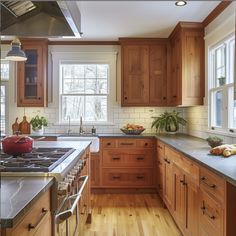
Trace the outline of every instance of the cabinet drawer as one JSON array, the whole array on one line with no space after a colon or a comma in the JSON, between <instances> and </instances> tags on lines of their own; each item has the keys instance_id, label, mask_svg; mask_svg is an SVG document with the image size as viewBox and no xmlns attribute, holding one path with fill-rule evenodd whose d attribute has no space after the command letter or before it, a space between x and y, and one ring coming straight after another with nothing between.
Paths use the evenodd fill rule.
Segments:
<instances>
[{"instance_id":1,"label":"cabinet drawer","mask_svg":"<svg viewBox=\"0 0 236 236\"><path fill-rule=\"evenodd\" d=\"M189 160L185 157L181 155L180 154L179 158L175 158L174 161L174 163L191 177L198 186L199 184L199 167L190 160Z\"/></svg>"},{"instance_id":2,"label":"cabinet drawer","mask_svg":"<svg viewBox=\"0 0 236 236\"><path fill-rule=\"evenodd\" d=\"M215 174L208 170L202 167L200 169L200 188L208 193L214 198L219 201L219 202L224 203L225 195L225 181Z\"/></svg>"},{"instance_id":3,"label":"cabinet drawer","mask_svg":"<svg viewBox=\"0 0 236 236\"><path fill-rule=\"evenodd\" d=\"M200 196L200 207L199 211L200 211L199 215L200 231L204 234L202 235L207 235L212 236L212 235L216 236L220 236L224 235L224 211L219 203L209 196L208 194L201 191Z\"/></svg>"},{"instance_id":4,"label":"cabinet drawer","mask_svg":"<svg viewBox=\"0 0 236 236\"><path fill-rule=\"evenodd\" d=\"M120 139L116 142L118 143L118 148L135 148L136 146L136 144L137 140L133 139Z\"/></svg>"},{"instance_id":5,"label":"cabinet drawer","mask_svg":"<svg viewBox=\"0 0 236 236\"><path fill-rule=\"evenodd\" d=\"M153 151L151 150L126 150L122 151L118 150L117 151L113 150L104 150L103 153L102 159L102 163L103 167L152 167L153 165Z\"/></svg>"},{"instance_id":6,"label":"cabinet drawer","mask_svg":"<svg viewBox=\"0 0 236 236\"><path fill-rule=\"evenodd\" d=\"M12 235L23 235L21 236L28 235L32 230L32 234L37 231L39 227L43 227L41 225L45 218L48 218L50 215L50 190L47 190L34 205L27 215L23 218L23 219L15 228L12 232Z\"/></svg>"},{"instance_id":7,"label":"cabinet drawer","mask_svg":"<svg viewBox=\"0 0 236 236\"><path fill-rule=\"evenodd\" d=\"M180 154L172 149L166 146L163 147L165 147L164 150L165 154L165 158L167 158L170 162L170 160L174 161L176 159L180 158Z\"/></svg>"},{"instance_id":8,"label":"cabinet drawer","mask_svg":"<svg viewBox=\"0 0 236 236\"><path fill-rule=\"evenodd\" d=\"M152 169L118 169L103 169L102 178L102 182L104 186L117 187L131 187L140 186L144 187L153 185L152 184Z\"/></svg>"},{"instance_id":9,"label":"cabinet drawer","mask_svg":"<svg viewBox=\"0 0 236 236\"><path fill-rule=\"evenodd\" d=\"M115 148L116 146L116 139L103 139L102 142L102 146L104 149L111 148Z\"/></svg>"},{"instance_id":10,"label":"cabinet drawer","mask_svg":"<svg viewBox=\"0 0 236 236\"><path fill-rule=\"evenodd\" d=\"M163 143L159 141L157 141L157 155L159 156L161 156L159 155L164 156L165 152L164 154L164 147L165 149L164 143Z\"/></svg>"},{"instance_id":11,"label":"cabinet drawer","mask_svg":"<svg viewBox=\"0 0 236 236\"><path fill-rule=\"evenodd\" d=\"M152 139L141 139L137 140L137 147L146 148L153 148L154 146L154 140Z\"/></svg>"}]
</instances>

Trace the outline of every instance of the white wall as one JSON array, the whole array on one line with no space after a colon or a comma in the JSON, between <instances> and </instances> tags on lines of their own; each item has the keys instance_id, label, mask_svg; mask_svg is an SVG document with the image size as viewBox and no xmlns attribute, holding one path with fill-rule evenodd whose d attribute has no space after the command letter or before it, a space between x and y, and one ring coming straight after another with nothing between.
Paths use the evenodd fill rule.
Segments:
<instances>
[{"instance_id":1,"label":"white wall","mask_svg":"<svg viewBox=\"0 0 236 236\"><path fill-rule=\"evenodd\" d=\"M212 22L205 28L205 59L206 57L205 64L205 93L204 106L200 106L188 108L187 107L185 111L186 117L188 121L187 132L192 135L198 137L205 138L210 135L212 131L208 127L208 113L209 113L208 109L209 105L208 94L208 51L209 47L215 44L234 32L235 32L235 14L236 2L233 2ZM231 143L236 143L236 138L234 134L230 136L223 134L215 134L224 138L224 142Z\"/></svg>"},{"instance_id":2,"label":"white wall","mask_svg":"<svg viewBox=\"0 0 236 236\"><path fill-rule=\"evenodd\" d=\"M15 71L12 75L9 82L10 87L9 106L9 134L11 131L11 124L14 123L16 116L21 120L24 114L28 117L28 121L37 114L45 116L49 120L49 125L45 130L46 133L64 133L68 130L68 125L64 125L58 124L58 116L59 112L58 103L58 90L59 84L58 71L54 70L52 73L52 65L51 54L57 52L63 52L67 54L71 51L71 55L76 53L96 52L96 54L113 53L118 51L117 72L117 78L114 73L111 79L111 101L109 113L111 114L111 123L107 125L96 125L97 132L102 133L118 133L123 125L127 123L133 123L142 125L146 128L145 133L155 132L155 130L151 130L152 117L157 116L168 110L178 110L183 114L184 108L173 108L143 107L137 107L125 108L120 106L121 84L121 76L120 53L120 46L66 46L50 46L49 49L49 103L47 108L20 108L16 106L16 82ZM74 124L71 128L75 134L79 132L79 126ZM91 131L92 125L84 125L87 132Z\"/></svg>"}]
</instances>

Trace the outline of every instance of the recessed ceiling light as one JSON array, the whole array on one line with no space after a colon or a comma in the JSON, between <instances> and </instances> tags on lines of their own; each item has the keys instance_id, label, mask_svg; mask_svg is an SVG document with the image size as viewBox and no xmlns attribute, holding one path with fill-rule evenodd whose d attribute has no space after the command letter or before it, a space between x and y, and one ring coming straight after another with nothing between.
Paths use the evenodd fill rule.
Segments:
<instances>
[{"instance_id":1,"label":"recessed ceiling light","mask_svg":"<svg viewBox=\"0 0 236 236\"><path fill-rule=\"evenodd\" d=\"M179 0L175 2L175 5L178 6L183 6L187 4L187 2L183 0Z\"/></svg>"}]
</instances>

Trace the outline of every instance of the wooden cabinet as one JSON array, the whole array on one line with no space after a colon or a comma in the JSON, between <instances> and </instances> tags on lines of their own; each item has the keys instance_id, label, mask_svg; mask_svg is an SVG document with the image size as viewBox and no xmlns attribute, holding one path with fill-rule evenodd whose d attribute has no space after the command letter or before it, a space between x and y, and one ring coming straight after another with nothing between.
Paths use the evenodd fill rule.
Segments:
<instances>
[{"instance_id":1,"label":"wooden cabinet","mask_svg":"<svg viewBox=\"0 0 236 236\"><path fill-rule=\"evenodd\" d=\"M157 187L157 191L162 199L163 199L164 180L164 144L159 141L157 141L157 163L156 161L157 167L156 181Z\"/></svg>"},{"instance_id":2,"label":"wooden cabinet","mask_svg":"<svg viewBox=\"0 0 236 236\"><path fill-rule=\"evenodd\" d=\"M127 39L123 38L125 39L120 39L121 44L122 56L122 93L121 102L122 106L163 106L167 104L166 86L167 76L167 50L168 44L167 40L155 39Z\"/></svg>"},{"instance_id":3,"label":"wooden cabinet","mask_svg":"<svg viewBox=\"0 0 236 236\"><path fill-rule=\"evenodd\" d=\"M158 140L157 143L157 187L159 193L179 227L184 235L193 236L198 236L198 231L199 193L199 167L195 164L168 146L164 144Z\"/></svg>"},{"instance_id":4,"label":"wooden cabinet","mask_svg":"<svg viewBox=\"0 0 236 236\"><path fill-rule=\"evenodd\" d=\"M101 188L133 188L137 187L144 188L154 188L154 173L153 171L154 167L155 145L155 139L138 139L116 138L101 138L101 145L102 148L101 153Z\"/></svg>"},{"instance_id":5,"label":"wooden cabinet","mask_svg":"<svg viewBox=\"0 0 236 236\"><path fill-rule=\"evenodd\" d=\"M18 92L17 101L17 107L41 107L46 106L47 95L46 91L47 71L47 40L21 40L22 45L22 49L23 49L27 57L27 62L18 62L17 77L17 89L18 87L17 94Z\"/></svg>"},{"instance_id":6,"label":"wooden cabinet","mask_svg":"<svg viewBox=\"0 0 236 236\"><path fill-rule=\"evenodd\" d=\"M167 84L168 88L168 105L176 106L177 105L189 106L196 105L203 105L204 89L204 29L201 23L196 23L180 22L176 27L172 33L169 38L171 47L171 76L168 77L169 79Z\"/></svg>"},{"instance_id":7,"label":"wooden cabinet","mask_svg":"<svg viewBox=\"0 0 236 236\"><path fill-rule=\"evenodd\" d=\"M52 219L51 215L50 196L50 189L49 189L42 195L23 218L14 228L8 229L4 232L3 231L3 235L8 236L14 236L18 235L23 236L40 236L42 235L47 236L51 236L52 234Z\"/></svg>"},{"instance_id":8,"label":"wooden cabinet","mask_svg":"<svg viewBox=\"0 0 236 236\"><path fill-rule=\"evenodd\" d=\"M91 178L90 176L91 182L91 188L98 187L100 184L100 157L99 153L91 153Z\"/></svg>"}]
</instances>

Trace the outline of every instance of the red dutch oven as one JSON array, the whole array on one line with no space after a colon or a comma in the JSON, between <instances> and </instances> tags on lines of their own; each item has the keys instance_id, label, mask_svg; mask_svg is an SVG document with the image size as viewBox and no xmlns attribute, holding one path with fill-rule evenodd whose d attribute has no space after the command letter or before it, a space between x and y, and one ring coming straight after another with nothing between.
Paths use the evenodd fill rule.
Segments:
<instances>
[{"instance_id":1,"label":"red dutch oven","mask_svg":"<svg viewBox=\"0 0 236 236\"><path fill-rule=\"evenodd\" d=\"M27 136L11 135L13 136L9 136L5 137L2 141L2 144L3 152L7 154L13 155L17 155L31 152L33 147L33 139Z\"/></svg>"}]
</instances>

